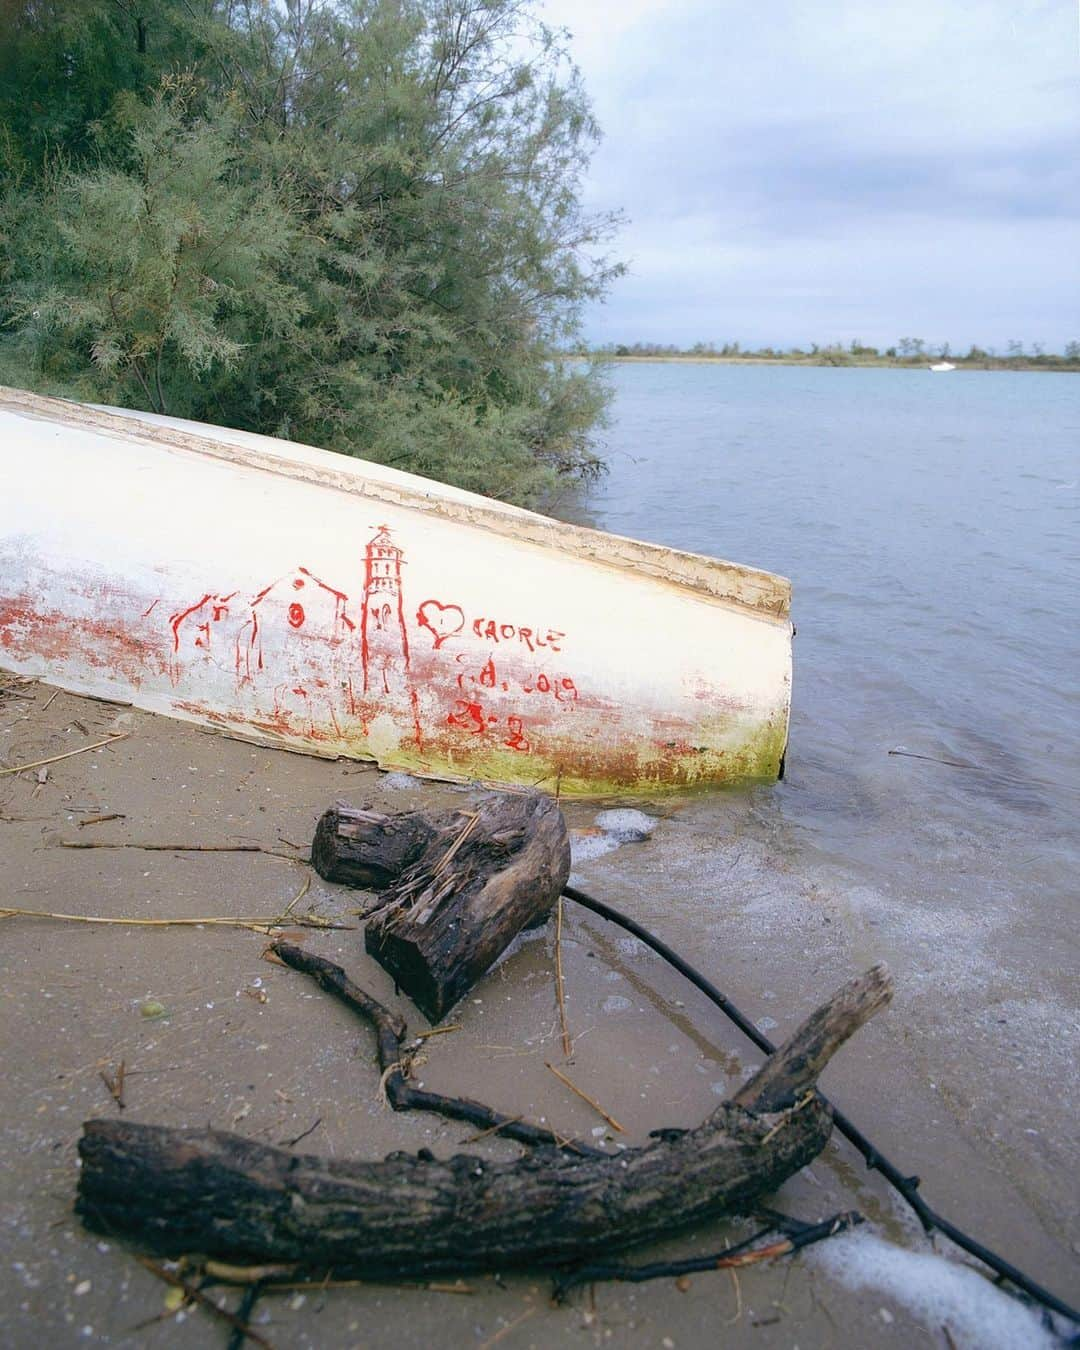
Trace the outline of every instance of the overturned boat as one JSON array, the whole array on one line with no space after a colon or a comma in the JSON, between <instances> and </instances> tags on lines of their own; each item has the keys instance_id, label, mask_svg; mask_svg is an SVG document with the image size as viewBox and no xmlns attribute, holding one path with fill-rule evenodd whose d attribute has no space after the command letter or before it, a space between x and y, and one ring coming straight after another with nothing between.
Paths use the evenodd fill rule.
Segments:
<instances>
[{"instance_id":1,"label":"overturned boat","mask_svg":"<svg viewBox=\"0 0 1080 1350\"><path fill-rule=\"evenodd\" d=\"M0 531L0 667L265 743L325 756L374 759L380 766L443 779L528 784L567 794L601 795L772 779L781 771L788 727L791 669L790 585L773 574L567 524L387 467L265 436L127 410L99 408L0 388L0 454L5 492Z\"/></svg>"}]
</instances>

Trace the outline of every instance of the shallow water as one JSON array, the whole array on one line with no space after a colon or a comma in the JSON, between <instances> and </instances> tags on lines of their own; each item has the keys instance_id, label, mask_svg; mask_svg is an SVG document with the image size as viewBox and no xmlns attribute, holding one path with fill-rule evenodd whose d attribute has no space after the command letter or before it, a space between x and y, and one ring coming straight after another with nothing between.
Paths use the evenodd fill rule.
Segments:
<instances>
[{"instance_id":1,"label":"shallow water","mask_svg":"<svg viewBox=\"0 0 1080 1350\"><path fill-rule=\"evenodd\" d=\"M1080 380L1036 374L966 373L947 378L911 371L661 364L614 367L615 421L608 436L611 471L589 498L592 515L602 527L767 568L792 578L797 639L791 785L843 829L836 778L867 795L921 812L925 786L934 792L936 807L965 822L1030 832L1034 816L1051 832L1074 815L1080 774L1077 734L1077 522L1080 511ZM973 770L911 778L881 756L898 747L977 765Z\"/></svg>"},{"instance_id":2,"label":"shallow water","mask_svg":"<svg viewBox=\"0 0 1080 1350\"><path fill-rule=\"evenodd\" d=\"M778 987L790 1001L801 989L793 962L822 973L885 958L898 976L888 1061L863 1062L845 1084L853 1108L863 1102L912 1168L926 1172L962 1138L983 1165L1030 1201L1053 1246L1072 1260L1075 1291L1077 1050L1080 1044L1076 878L1079 864L1080 750L1077 734L1078 504L1080 500L1080 380L1036 374L927 372L674 364L613 366L616 401L608 439L609 473L590 494L589 515L602 528L756 565L791 577L796 628L794 701L786 780L776 787L689 800L650 844L666 861L643 875L620 865L616 883L653 911L669 940L746 989ZM933 1197L963 1222L975 1216L1007 1233L1013 1201L944 1165Z\"/></svg>"},{"instance_id":3,"label":"shallow water","mask_svg":"<svg viewBox=\"0 0 1080 1350\"><path fill-rule=\"evenodd\" d=\"M1080 380L1036 374L966 373L947 378L911 371L655 364L614 367L615 419L608 438L611 471L590 497L591 513L601 527L768 568L791 577L794 589L795 691L786 782L771 795L771 807L801 845L835 855L877 886L916 881L936 892L945 878L927 875L928 849L947 854L950 870L980 881L977 910L1021 903L1043 959L1067 928L1080 849L1073 827L1080 801L1080 739L1077 734L1080 465Z\"/></svg>"}]
</instances>

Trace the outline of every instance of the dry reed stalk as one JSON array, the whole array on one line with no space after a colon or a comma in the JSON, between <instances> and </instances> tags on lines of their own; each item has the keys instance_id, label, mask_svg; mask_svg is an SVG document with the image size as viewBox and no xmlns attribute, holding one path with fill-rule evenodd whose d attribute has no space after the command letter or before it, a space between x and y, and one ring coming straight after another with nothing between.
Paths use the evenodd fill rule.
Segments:
<instances>
[{"instance_id":1,"label":"dry reed stalk","mask_svg":"<svg viewBox=\"0 0 1080 1350\"><path fill-rule=\"evenodd\" d=\"M119 733L89 745L54 756L0 770L0 776L11 774L16 774L29 769L41 767L96 749L122 739L127 739L130 733Z\"/></svg>"},{"instance_id":2,"label":"dry reed stalk","mask_svg":"<svg viewBox=\"0 0 1080 1350\"><path fill-rule=\"evenodd\" d=\"M458 1031L462 1029L462 1024L452 1024L416 1033L415 1039L425 1041L433 1037Z\"/></svg>"},{"instance_id":3,"label":"dry reed stalk","mask_svg":"<svg viewBox=\"0 0 1080 1350\"><path fill-rule=\"evenodd\" d=\"M537 1307L533 1305L527 1309L515 1319L505 1325L497 1332L482 1343L478 1350L488 1350L495 1345L525 1321L537 1312Z\"/></svg>"},{"instance_id":4,"label":"dry reed stalk","mask_svg":"<svg viewBox=\"0 0 1080 1350\"><path fill-rule=\"evenodd\" d=\"M462 1145L472 1144L495 1134L502 1130L506 1125L520 1122L524 1117L520 1115L509 1120L500 1122L487 1128L460 1141Z\"/></svg>"},{"instance_id":5,"label":"dry reed stalk","mask_svg":"<svg viewBox=\"0 0 1080 1350\"><path fill-rule=\"evenodd\" d=\"M569 1059L572 1053L572 1041L568 1028L565 1005L561 939L562 935L563 905L561 894L556 903L556 933L555 944L556 990L561 1029L562 1045L565 1059Z\"/></svg>"},{"instance_id":6,"label":"dry reed stalk","mask_svg":"<svg viewBox=\"0 0 1080 1350\"><path fill-rule=\"evenodd\" d=\"M171 918L136 918L81 915L0 906L0 919L20 917L93 924L150 927L183 926L217 926L242 928L268 935L275 929L285 926L286 910L282 915L268 918L219 916ZM325 930L352 930L352 926L337 924L313 915L290 917L289 922L293 926Z\"/></svg>"},{"instance_id":7,"label":"dry reed stalk","mask_svg":"<svg viewBox=\"0 0 1080 1350\"><path fill-rule=\"evenodd\" d=\"M573 1092L590 1106L615 1130L620 1133L625 1133L625 1128L594 1099L577 1086L563 1073L549 1062L545 1061L545 1066Z\"/></svg>"},{"instance_id":8,"label":"dry reed stalk","mask_svg":"<svg viewBox=\"0 0 1080 1350\"><path fill-rule=\"evenodd\" d=\"M128 849L142 851L198 852L217 853L231 852L250 853L260 853L294 863L306 863L307 859L294 857L258 844L204 844L117 842L93 840L60 840L59 847L84 850L95 849Z\"/></svg>"}]
</instances>

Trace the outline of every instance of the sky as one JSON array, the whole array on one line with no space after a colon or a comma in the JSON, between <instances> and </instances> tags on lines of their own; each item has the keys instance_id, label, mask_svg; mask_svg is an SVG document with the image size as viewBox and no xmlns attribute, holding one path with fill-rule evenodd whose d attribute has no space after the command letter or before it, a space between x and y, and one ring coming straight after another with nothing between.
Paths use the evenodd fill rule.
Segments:
<instances>
[{"instance_id":1,"label":"sky","mask_svg":"<svg viewBox=\"0 0 1080 1350\"><path fill-rule=\"evenodd\" d=\"M885 348L906 335L964 350L973 342L1003 352L1011 339L1059 352L1080 330L1080 0L540 0L544 21L566 29L604 135L584 185L584 203L593 210L626 212L615 250L630 266L605 303L587 310L584 335L594 343L649 341L689 346L698 341L784 346L857 340Z\"/></svg>"}]
</instances>

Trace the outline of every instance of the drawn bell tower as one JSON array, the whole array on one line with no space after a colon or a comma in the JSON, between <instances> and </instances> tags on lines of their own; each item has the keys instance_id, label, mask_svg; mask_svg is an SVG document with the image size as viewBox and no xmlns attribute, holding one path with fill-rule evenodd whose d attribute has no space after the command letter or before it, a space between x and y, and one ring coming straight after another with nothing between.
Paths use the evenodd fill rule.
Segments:
<instances>
[{"instance_id":1,"label":"drawn bell tower","mask_svg":"<svg viewBox=\"0 0 1080 1350\"><path fill-rule=\"evenodd\" d=\"M409 653L402 598L401 571L404 557L403 550L394 544L389 528L384 524L366 545L363 611L361 630L364 685L364 693L387 694L406 689L409 663Z\"/></svg>"}]
</instances>

